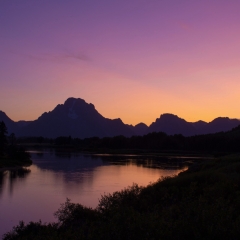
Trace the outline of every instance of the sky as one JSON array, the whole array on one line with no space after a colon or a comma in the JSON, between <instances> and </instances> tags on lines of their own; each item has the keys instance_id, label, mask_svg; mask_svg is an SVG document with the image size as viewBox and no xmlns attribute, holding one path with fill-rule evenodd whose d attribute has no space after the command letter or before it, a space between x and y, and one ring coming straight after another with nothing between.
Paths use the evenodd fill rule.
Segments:
<instances>
[{"instance_id":1,"label":"sky","mask_svg":"<svg viewBox=\"0 0 240 240\"><path fill-rule=\"evenodd\" d=\"M63 104L68 97L83 98L86 102L94 104L99 113L108 118L121 118L124 123L135 125L140 122L150 124L163 113L171 113L192 122L199 120L210 121L219 116L240 119L240 0L232 0L113 0L0 0L0 110L4 111L12 120L35 120L44 112L52 111L57 104Z\"/></svg>"}]
</instances>

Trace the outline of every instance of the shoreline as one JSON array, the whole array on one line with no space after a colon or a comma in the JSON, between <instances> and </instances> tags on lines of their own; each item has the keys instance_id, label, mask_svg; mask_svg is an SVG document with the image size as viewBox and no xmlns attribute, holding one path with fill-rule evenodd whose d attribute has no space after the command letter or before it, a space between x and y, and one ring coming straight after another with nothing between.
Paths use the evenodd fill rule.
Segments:
<instances>
[{"instance_id":1,"label":"shoreline","mask_svg":"<svg viewBox=\"0 0 240 240\"><path fill-rule=\"evenodd\" d=\"M162 157L171 155L172 156L177 156L177 155L193 157L195 156L200 157L215 157L216 154L218 157L229 154L229 152L210 152L208 151L204 152L200 151L180 150L166 150L144 149L140 149L124 148L120 149L102 148L79 148L69 145L62 146L60 145L37 144L19 144L19 146L23 146L27 151L30 150L37 150L50 149L61 152L67 152L88 154L101 155L125 155L132 154L130 155L151 156Z\"/></svg>"},{"instance_id":2,"label":"shoreline","mask_svg":"<svg viewBox=\"0 0 240 240\"><path fill-rule=\"evenodd\" d=\"M21 231L17 232L15 228L8 232L3 239L16 239L16 237L23 239L42 239L46 236L58 239L73 239L72 236L81 236L81 239L112 239L114 238L123 239L130 233L130 238L143 239L176 239L176 233L183 239L194 238L199 235L201 239L209 238L214 239L222 237L235 239L239 234L239 217L240 209L239 207L240 193L239 185L235 178L240 176L240 154L233 154L207 162L202 162L191 166L186 170L173 177L167 177L143 187L136 184L110 194L103 195L99 201L98 206L94 209L84 206L79 203L73 203L68 199L62 204L55 214L57 218L57 223L53 223L31 222L26 224L18 225ZM231 232L227 230L234 226Z\"/></svg>"},{"instance_id":3,"label":"shoreline","mask_svg":"<svg viewBox=\"0 0 240 240\"><path fill-rule=\"evenodd\" d=\"M26 166L27 165L23 166L18 166L6 167L2 167L0 168L0 172L9 171L14 170L18 170L25 169L31 166L33 164Z\"/></svg>"}]
</instances>

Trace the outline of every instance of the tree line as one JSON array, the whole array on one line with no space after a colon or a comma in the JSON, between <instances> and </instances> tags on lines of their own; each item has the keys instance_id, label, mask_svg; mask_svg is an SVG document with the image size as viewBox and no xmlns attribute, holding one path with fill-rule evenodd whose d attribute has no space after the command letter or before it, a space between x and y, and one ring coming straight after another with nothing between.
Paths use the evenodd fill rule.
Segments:
<instances>
[{"instance_id":1,"label":"tree line","mask_svg":"<svg viewBox=\"0 0 240 240\"><path fill-rule=\"evenodd\" d=\"M8 131L6 126L4 122L2 120L0 123L0 168L3 167L24 166L30 165L32 162L30 159L30 155L21 147L17 146L17 140L14 133L11 133L8 137Z\"/></svg>"},{"instance_id":2,"label":"tree line","mask_svg":"<svg viewBox=\"0 0 240 240\"><path fill-rule=\"evenodd\" d=\"M17 143L24 143L49 144L53 146L61 147L65 146L73 147L82 150L114 149L118 150L125 149L138 149L153 150L196 151L213 152L211 151L240 152L240 126L239 126L227 132L220 132L212 134L198 135L187 137L180 134L168 135L163 132L155 132L142 136L137 136L127 137L120 135L121 136L98 138L100 137L94 137L82 139L78 138L73 138L70 136L61 136L54 139L47 138L41 137L34 137L18 138Z\"/></svg>"}]
</instances>

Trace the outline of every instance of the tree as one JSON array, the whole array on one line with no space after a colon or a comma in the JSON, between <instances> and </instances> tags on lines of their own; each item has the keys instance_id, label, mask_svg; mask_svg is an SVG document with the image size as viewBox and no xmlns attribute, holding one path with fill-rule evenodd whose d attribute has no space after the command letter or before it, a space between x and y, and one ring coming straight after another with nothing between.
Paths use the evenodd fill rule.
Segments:
<instances>
[{"instance_id":1,"label":"tree","mask_svg":"<svg viewBox=\"0 0 240 240\"><path fill-rule=\"evenodd\" d=\"M9 141L11 146L15 146L16 144L16 137L14 133L11 133L9 137Z\"/></svg>"},{"instance_id":2,"label":"tree","mask_svg":"<svg viewBox=\"0 0 240 240\"><path fill-rule=\"evenodd\" d=\"M0 154L2 155L4 152L5 148L7 144L7 139L6 134L8 133L7 128L4 122L2 120L0 123Z\"/></svg>"}]
</instances>

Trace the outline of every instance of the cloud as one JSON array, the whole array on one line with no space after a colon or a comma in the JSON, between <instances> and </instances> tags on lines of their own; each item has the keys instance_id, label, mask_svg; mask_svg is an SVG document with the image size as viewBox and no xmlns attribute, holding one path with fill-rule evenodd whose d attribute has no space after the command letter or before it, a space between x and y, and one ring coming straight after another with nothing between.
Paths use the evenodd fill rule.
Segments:
<instances>
[{"instance_id":1,"label":"cloud","mask_svg":"<svg viewBox=\"0 0 240 240\"><path fill-rule=\"evenodd\" d=\"M57 59L74 59L82 61L91 61L91 60L85 53L81 52L77 53L66 53L54 56Z\"/></svg>"},{"instance_id":2,"label":"cloud","mask_svg":"<svg viewBox=\"0 0 240 240\"><path fill-rule=\"evenodd\" d=\"M32 60L43 61L61 62L67 60L71 59L79 61L91 61L91 58L84 53L85 52L71 53L69 52L57 54L47 54L37 55L25 53L22 53L10 51L9 52L16 55L23 56Z\"/></svg>"}]
</instances>

